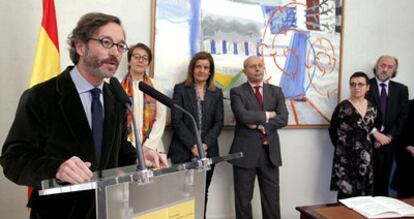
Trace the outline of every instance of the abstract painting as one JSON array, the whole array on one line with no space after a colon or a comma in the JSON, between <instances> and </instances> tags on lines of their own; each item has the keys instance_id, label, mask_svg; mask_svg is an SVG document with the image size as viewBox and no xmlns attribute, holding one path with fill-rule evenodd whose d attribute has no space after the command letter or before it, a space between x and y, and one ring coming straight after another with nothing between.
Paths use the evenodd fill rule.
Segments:
<instances>
[{"instance_id":1,"label":"abstract painting","mask_svg":"<svg viewBox=\"0 0 414 219\"><path fill-rule=\"evenodd\" d=\"M342 0L182 0L158 0L153 2L153 30L152 45L154 53L154 64L152 70L152 75L163 83L167 95L172 96L172 91L175 84L183 81L186 77L188 64L192 56L199 51L205 51L211 53L214 59L216 68L215 77L216 85L224 91L225 119L225 124L229 126L234 125L235 121L230 108L229 90L247 81L242 70L244 60L249 56L259 56L263 58L266 67L265 78L267 82L281 87L286 97L286 102L289 112L289 127L326 127L329 123L332 112L338 102L339 92L341 41Z\"/></svg>"}]
</instances>

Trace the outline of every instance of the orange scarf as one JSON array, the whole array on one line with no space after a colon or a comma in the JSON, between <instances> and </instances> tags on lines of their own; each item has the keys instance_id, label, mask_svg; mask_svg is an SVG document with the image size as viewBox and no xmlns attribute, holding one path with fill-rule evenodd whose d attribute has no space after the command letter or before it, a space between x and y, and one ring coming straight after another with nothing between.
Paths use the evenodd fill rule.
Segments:
<instances>
[{"instance_id":1,"label":"orange scarf","mask_svg":"<svg viewBox=\"0 0 414 219\"><path fill-rule=\"evenodd\" d=\"M157 111L156 106L156 100L144 93L143 119L142 134L142 145L148 137L151 131L153 125L156 119L156 115ZM128 97L133 101L133 86L132 84L133 80L129 72L121 82L121 85L124 89ZM134 134L132 130L132 116L130 112L128 112L128 139L132 142L134 142ZM144 74L143 81L146 84L153 87L152 83L146 74ZM131 111L134 112L134 104L132 104Z\"/></svg>"}]
</instances>

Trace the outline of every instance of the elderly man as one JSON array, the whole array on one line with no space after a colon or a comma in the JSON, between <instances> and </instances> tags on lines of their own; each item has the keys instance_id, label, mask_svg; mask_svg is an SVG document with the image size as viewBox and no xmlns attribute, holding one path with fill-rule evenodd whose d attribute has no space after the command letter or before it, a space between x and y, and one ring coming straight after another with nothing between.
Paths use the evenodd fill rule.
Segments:
<instances>
[{"instance_id":1,"label":"elderly man","mask_svg":"<svg viewBox=\"0 0 414 219\"><path fill-rule=\"evenodd\" d=\"M379 110L380 120L382 122L377 125L376 130L373 131L374 140L374 195L379 196L389 196L388 189L395 149L404 127L406 119L408 118L408 88L403 84L390 80L390 79L395 77L398 69L398 59L389 55L385 55L378 58L377 62L373 70L375 77L370 80L370 89L366 96L368 100L376 104Z\"/></svg>"},{"instance_id":2,"label":"elderly man","mask_svg":"<svg viewBox=\"0 0 414 219\"><path fill-rule=\"evenodd\" d=\"M285 103L285 98L281 88L270 84L263 83L265 67L263 61L260 57L253 56L247 58L244 62L244 72L247 77L248 81L240 86L230 90L231 101L231 107L236 119L235 136L229 153L243 152L244 156L243 159L231 161L233 165L236 218L241 219L252 218L252 214L251 201L253 197L254 183L257 175L261 194L262 218L280 218L279 192L279 166L281 166L280 142L277 130L287 125L288 119L288 112Z\"/></svg>"}]
</instances>

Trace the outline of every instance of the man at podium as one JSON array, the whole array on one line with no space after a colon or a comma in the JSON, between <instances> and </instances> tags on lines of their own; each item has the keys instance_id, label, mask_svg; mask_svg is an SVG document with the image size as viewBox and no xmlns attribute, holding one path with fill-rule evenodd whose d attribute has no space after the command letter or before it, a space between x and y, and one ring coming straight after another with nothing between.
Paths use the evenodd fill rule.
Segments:
<instances>
[{"instance_id":1,"label":"man at podium","mask_svg":"<svg viewBox=\"0 0 414 219\"><path fill-rule=\"evenodd\" d=\"M115 97L113 88L104 82L104 78L108 78L114 75L123 55L128 49L125 39L125 33L118 17L101 13L88 13L80 18L76 27L69 36L68 40L70 47L70 57L74 65L68 67L59 75L24 92L20 100L14 121L4 144L0 160L5 176L17 184L35 187L28 204L31 209L30 218L95 218L95 196L94 191L78 192L46 196L39 196L38 192L42 180L53 178L65 183L76 184L90 181L93 171L135 164L137 159L135 149L127 140L126 111L123 106ZM159 155L143 150L148 164L159 162Z\"/></svg>"}]
</instances>

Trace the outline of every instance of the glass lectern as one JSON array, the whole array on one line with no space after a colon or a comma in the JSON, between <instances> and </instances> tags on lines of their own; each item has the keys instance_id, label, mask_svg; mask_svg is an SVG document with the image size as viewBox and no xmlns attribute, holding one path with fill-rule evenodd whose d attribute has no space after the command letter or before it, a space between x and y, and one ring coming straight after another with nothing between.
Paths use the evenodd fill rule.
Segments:
<instances>
[{"instance_id":1,"label":"glass lectern","mask_svg":"<svg viewBox=\"0 0 414 219\"><path fill-rule=\"evenodd\" d=\"M99 172L95 172L91 182L74 185L60 184L54 179L46 180L42 181L42 190L39 191L40 195L48 195L88 190L95 190L96 198L96 210L97 218L102 219L163 219L180 218L184 219L197 218L203 218L204 212L205 182L206 172L212 164L227 160L237 159L242 157L242 153L234 153L223 157L205 158L159 170L143 170L137 171L136 165L119 168L110 169Z\"/></svg>"}]
</instances>

